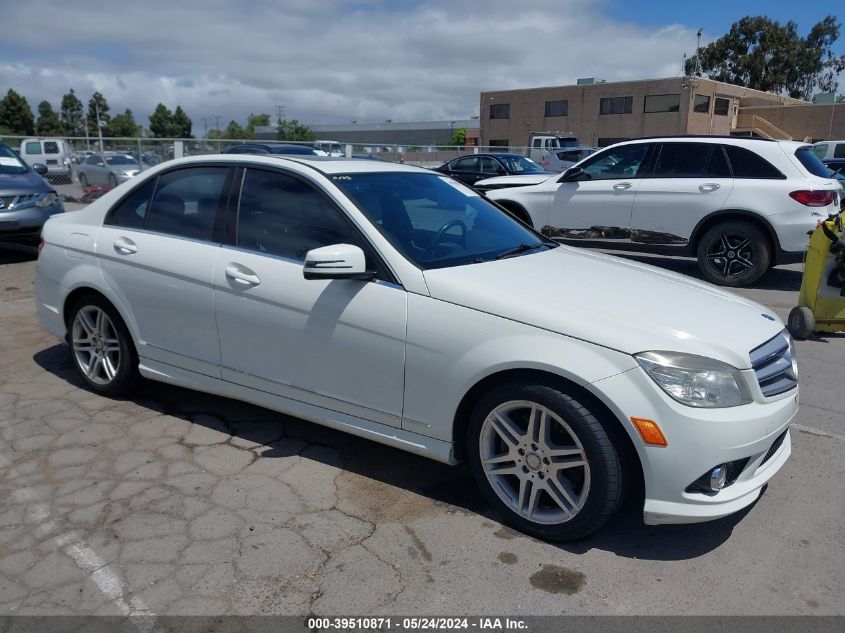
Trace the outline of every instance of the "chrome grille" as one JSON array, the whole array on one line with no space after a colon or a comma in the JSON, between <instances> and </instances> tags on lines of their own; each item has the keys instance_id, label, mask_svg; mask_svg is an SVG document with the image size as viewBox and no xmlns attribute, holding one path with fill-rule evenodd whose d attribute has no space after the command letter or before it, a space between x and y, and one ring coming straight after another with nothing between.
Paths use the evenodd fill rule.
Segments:
<instances>
[{"instance_id":1,"label":"chrome grille","mask_svg":"<svg viewBox=\"0 0 845 633\"><path fill-rule=\"evenodd\" d=\"M798 381L791 338L785 329L779 334L750 352L751 363L763 395L769 397L788 391L797 386Z\"/></svg>"}]
</instances>

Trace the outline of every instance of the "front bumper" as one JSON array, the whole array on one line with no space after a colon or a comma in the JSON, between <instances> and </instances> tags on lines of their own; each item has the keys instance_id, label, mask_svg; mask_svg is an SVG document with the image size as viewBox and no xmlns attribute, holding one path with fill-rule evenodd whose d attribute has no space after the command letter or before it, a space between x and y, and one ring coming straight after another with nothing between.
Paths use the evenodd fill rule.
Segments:
<instances>
[{"instance_id":1,"label":"front bumper","mask_svg":"<svg viewBox=\"0 0 845 633\"><path fill-rule=\"evenodd\" d=\"M59 199L51 207L42 207L33 206L17 207L10 210L0 210L0 242L20 237L37 237L48 218L64 211L63 204Z\"/></svg>"},{"instance_id":2,"label":"front bumper","mask_svg":"<svg viewBox=\"0 0 845 633\"><path fill-rule=\"evenodd\" d=\"M795 420L798 408L798 390L794 389L782 395L741 406L721 409L699 409L681 405L664 394L641 369L637 368L592 384L625 424L640 457L645 483L644 521L648 524L691 523L712 520L732 514L753 503L759 496L763 487L783 465L791 454L791 440L787 427ZM716 493L686 492L687 487L718 465L748 458L747 462L731 484ZM661 428L668 442L668 447L647 446L629 421L632 416L653 419ZM782 434L784 438L770 455L770 450Z\"/></svg>"}]
</instances>

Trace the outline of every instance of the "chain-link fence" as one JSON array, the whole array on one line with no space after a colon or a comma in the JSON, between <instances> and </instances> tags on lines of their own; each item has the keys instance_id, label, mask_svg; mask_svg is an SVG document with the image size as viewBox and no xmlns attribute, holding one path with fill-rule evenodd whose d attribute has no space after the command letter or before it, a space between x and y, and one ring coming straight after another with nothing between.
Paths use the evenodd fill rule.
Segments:
<instances>
[{"instance_id":1,"label":"chain-link fence","mask_svg":"<svg viewBox=\"0 0 845 633\"><path fill-rule=\"evenodd\" d=\"M45 178L55 186L58 193L69 203L86 203L113 187L156 165L178 157L216 154L239 144L271 145L279 142L244 139L111 138L83 137L28 137L12 135L0 135L0 141L18 153L22 160L31 166L39 163L47 167ZM341 156L394 162L434 169L445 162L464 155L488 152L507 152L529 156L529 148L519 147L447 146L371 143L346 144L333 141L301 142L283 142L308 147L324 155Z\"/></svg>"}]
</instances>

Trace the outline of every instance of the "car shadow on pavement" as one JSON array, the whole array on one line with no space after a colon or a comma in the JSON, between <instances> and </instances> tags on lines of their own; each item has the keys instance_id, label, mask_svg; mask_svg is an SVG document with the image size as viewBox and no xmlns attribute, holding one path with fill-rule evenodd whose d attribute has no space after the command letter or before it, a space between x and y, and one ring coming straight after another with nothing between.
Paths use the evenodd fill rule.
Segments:
<instances>
[{"instance_id":1,"label":"car shadow on pavement","mask_svg":"<svg viewBox=\"0 0 845 633\"><path fill-rule=\"evenodd\" d=\"M461 513L486 517L485 525L494 529L493 536L504 539L533 538L503 526L481 495L466 464L454 467L300 419L235 400L151 381L143 381L141 386L128 401L140 406L258 444L260 459L282 458L297 455L358 476L355 480L364 483L357 491L353 485L345 494L366 497L360 501L377 516L384 516L386 521L413 521L418 515L412 506L424 506L427 512ZM684 560L701 556L716 548L729 538L734 527L746 514L747 510L711 523L683 526L647 526L642 523L642 494L625 502L619 512L597 533L579 542L549 545L577 555L597 548L622 557L655 560ZM81 389L86 388L71 364L65 344L58 344L36 353L32 358L38 366ZM388 506L392 504L407 509L405 515Z\"/></svg>"},{"instance_id":2,"label":"car shadow on pavement","mask_svg":"<svg viewBox=\"0 0 845 633\"><path fill-rule=\"evenodd\" d=\"M0 265L21 263L37 259L38 255L38 248L34 246L19 244L0 242Z\"/></svg>"},{"instance_id":3,"label":"car shadow on pavement","mask_svg":"<svg viewBox=\"0 0 845 633\"><path fill-rule=\"evenodd\" d=\"M633 261L654 266L685 275L704 281L696 261L692 259L616 251L609 254ZM769 290L798 291L801 285L802 271L780 267L775 267L769 269L759 280L750 286L750 288ZM729 292L732 288L726 288Z\"/></svg>"}]
</instances>

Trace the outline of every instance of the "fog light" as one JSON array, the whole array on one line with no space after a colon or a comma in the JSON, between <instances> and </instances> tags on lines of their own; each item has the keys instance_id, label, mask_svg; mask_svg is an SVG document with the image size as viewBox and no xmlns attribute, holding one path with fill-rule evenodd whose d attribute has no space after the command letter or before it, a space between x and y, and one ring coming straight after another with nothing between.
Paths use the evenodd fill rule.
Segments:
<instances>
[{"instance_id":1,"label":"fog light","mask_svg":"<svg viewBox=\"0 0 845 633\"><path fill-rule=\"evenodd\" d=\"M727 468L725 464L715 467L710 473L709 480L710 489L715 492L724 488L727 480Z\"/></svg>"}]
</instances>

